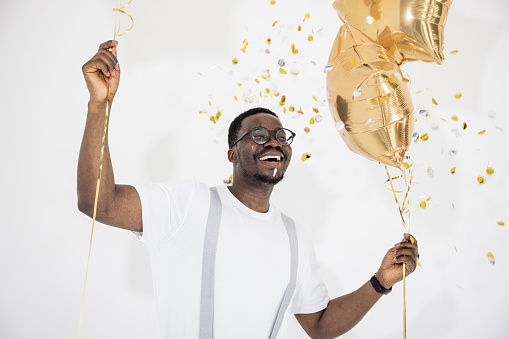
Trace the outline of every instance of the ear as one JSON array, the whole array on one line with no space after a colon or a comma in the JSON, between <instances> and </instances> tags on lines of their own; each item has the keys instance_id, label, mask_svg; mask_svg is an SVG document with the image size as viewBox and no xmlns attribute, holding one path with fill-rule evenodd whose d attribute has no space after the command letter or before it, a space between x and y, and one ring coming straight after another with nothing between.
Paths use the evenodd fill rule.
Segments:
<instances>
[{"instance_id":1,"label":"ear","mask_svg":"<svg viewBox=\"0 0 509 339\"><path fill-rule=\"evenodd\" d=\"M233 163L237 163L237 161L238 157L237 152L235 148L231 148L233 149L229 149L227 155L228 153L228 158L229 162Z\"/></svg>"}]
</instances>

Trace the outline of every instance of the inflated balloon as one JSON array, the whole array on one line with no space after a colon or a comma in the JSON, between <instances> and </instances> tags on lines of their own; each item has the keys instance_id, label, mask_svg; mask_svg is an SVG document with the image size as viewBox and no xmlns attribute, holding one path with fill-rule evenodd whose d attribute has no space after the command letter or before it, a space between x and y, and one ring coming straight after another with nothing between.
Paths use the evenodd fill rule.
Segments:
<instances>
[{"instance_id":1,"label":"inflated balloon","mask_svg":"<svg viewBox=\"0 0 509 339\"><path fill-rule=\"evenodd\" d=\"M444 59L443 49L444 41L444 26L452 0L337 0L332 4L341 19L346 23L360 31L385 48L393 57L400 66L405 61L419 60L427 62L434 62L441 64Z\"/></svg>"},{"instance_id":2,"label":"inflated balloon","mask_svg":"<svg viewBox=\"0 0 509 339\"><path fill-rule=\"evenodd\" d=\"M396 167L400 167L411 141L413 126L413 106L408 88L399 67L385 49L360 32L343 25L336 38L328 61L333 67L327 72L327 96L331 112L337 128L347 145L351 150L372 160Z\"/></svg>"}]
</instances>

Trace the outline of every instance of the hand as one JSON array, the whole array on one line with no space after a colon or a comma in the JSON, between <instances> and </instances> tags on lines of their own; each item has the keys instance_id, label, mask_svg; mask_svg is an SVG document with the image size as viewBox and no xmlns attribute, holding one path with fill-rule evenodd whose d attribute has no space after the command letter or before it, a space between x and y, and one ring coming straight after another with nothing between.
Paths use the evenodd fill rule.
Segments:
<instances>
[{"instance_id":1,"label":"hand","mask_svg":"<svg viewBox=\"0 0 509 339\"><path fill-rule=\"evenodd\" d=\"M382 285L383 286L388 289L403 279L403 263L405 263L405 275L408 276L415 270L418 257L418 249L417 240L409 234L405 233L402 241L394 245L394 247L389 250L383 259L380 268L376 274L377 278Z\"/></svg>"},{"instance_id":2,"label":"hand","mask_svg":"<svg viewBox=\"0 0 509 339\"><path fill-rule=\"evenodd\" d=\"M108 97L108 86L110 89L110 100L112 100L118 88L120 76L120 69L117 58L117 49L118 41L111 40L101 44L98 51L88 62L83 65L82 70L90 96L90 101L105 102Z\"/></svg>"}]
</instances>

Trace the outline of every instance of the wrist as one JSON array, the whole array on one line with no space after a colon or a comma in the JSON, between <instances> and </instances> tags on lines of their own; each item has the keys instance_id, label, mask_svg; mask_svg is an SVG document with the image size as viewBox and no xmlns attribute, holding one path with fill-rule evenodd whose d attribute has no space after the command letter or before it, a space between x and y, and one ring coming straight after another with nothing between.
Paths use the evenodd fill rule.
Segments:
<instances>
[{"instance_id":1,"label":"wrist","mask_svg":"<svg viewBox=\"0 0 509 339\"><path fill-rule=\"evenodd\" d=\"M381 294L385 295L389 294L392 290L392 286L383 281L380 276L379 272L377 272L371 277L370 282L375 290L377 292Z\"/></svg>"}]
</instances>

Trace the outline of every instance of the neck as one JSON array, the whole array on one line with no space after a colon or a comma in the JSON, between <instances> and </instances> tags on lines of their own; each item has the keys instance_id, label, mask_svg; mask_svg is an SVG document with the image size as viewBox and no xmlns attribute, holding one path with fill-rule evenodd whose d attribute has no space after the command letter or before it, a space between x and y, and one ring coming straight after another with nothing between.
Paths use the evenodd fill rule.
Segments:
<instances>
[{"instance_id":1,"label":"neck","mask_svg":"<svg viewBox=\"0 0 509 339\"><path fill-rule=\"evenodd\" d=\"M237 182L234 180L231 186L228 187L231 193L241 202L246 206L251 209L257 212L264 213L268 212L269 206L269 200L273 189L273 185L266 184L264 185L262 184L255 186L246 185L240 182Z\"/></svg>"}]
</instances>

